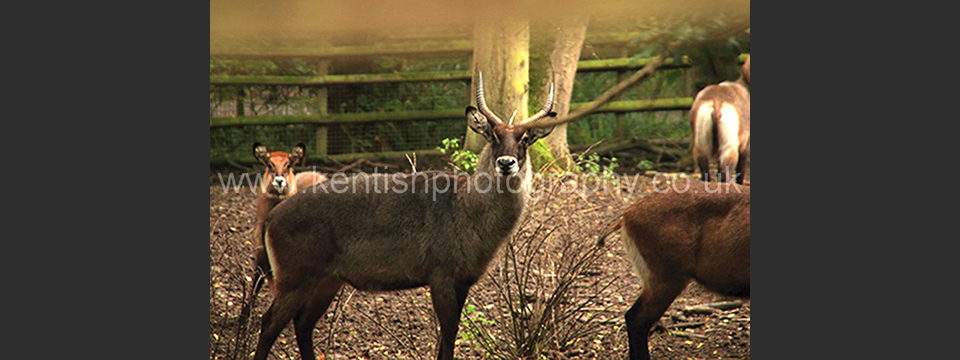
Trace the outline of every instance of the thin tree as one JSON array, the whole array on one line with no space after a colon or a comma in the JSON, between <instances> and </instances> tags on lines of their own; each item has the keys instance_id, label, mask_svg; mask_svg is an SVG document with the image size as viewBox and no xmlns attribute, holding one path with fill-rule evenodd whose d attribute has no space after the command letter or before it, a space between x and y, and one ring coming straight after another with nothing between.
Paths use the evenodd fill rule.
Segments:
<instances>
[{"instance_id":1,"label":"thin tree","mask_svg":"<svg viewBox=\"0 0 960 360\"><path fill-rule=\"evenodd\" d=\"M554 110L560 117L568 115L577 68L589 21L588 16L568 15L557 20L535 25L531 40L530 90L531 94L529 101L534 104L541 104L546 98L550 82L554 82L555 90ZM563 169L567 169L573 164L567 140L567 124L560 124L542 142L547 146L551 159L537 159L537 155L542 153L532 152L531 157L535 164L541 164L550 160Z\"/></svg>"}]
</instances>

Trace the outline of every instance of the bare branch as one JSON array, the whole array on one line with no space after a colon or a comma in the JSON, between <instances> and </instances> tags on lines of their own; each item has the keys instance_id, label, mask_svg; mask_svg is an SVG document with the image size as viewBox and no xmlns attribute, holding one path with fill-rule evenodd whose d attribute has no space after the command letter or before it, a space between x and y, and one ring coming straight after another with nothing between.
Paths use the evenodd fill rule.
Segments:
<instances>
[{"instance_id":1,"label":"bare branch","mask_svg":"<svg viewBox=\"0 0 960 360\"><path fill-rule=\"evenodd\" d=\"M544 128L554 126L572 121L589 114L593 112L617 96L623 93L630 87L651 74L658 68L669 55L674 47L670 47L661 54L653 59L630 77L622 81L606 91L595 100L580 108L562 117L553 118L525 124L528 128Z\"/></svg>"},{"instance_id":2,"label":"bare branch","mask_svg":"<svg viewBox=\"0 0 960 360\"><path fill-rule=\"evenodd\" d=\"M525 124L528 128L544 128L567 123L590 114L651 74L668 58L673 51L683 45L688 46L692 44L682 44L678 42L673 42L658 56L654 58L630 77L620 82L603 93L595 100L565 116L533 122ZM749 29L751 19L747 16L738 19L722 29L714 32L702 41L714 41L738 34Z\"/></svg>"}]
</instances>

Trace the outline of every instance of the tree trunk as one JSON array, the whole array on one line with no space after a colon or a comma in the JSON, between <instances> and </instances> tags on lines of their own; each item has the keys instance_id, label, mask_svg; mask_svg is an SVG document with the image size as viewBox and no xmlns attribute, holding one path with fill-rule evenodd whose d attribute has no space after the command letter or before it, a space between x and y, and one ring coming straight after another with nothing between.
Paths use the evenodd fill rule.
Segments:
<instances>
[{"instance_id":1,"label":"tree trunk","mask_svg":"<svg viewBox=\"0 0 960 360\"><path fill-rule=\"evenodd\" d=\"M509 121L515 110L514 122L522 121L528 115L527 106L529 71L529 25L526 20L505 19L501 20L477 23L474 30L473 77L471 88L471 100L475 101L476 95L477 69L483 72L485 100L489 108L505 122ZM467 127L464 149L479 152L485 144L485 140Z\"/></svg>"},{"instance_id":2,"label":"tree trunk","mask_svg":"<svg viewBox=\"0 0 960 360\"><path fill-rule=\"evenodd\" d=\"M540 24L536 27L531 45L531 81L530 112L538 112L548 97L550 80L554 82L555 90L553 110L560 116L568 114L577 67L589 20L587 16L566 16L556 21ZM573 164L567 141L567 124L561 124L556 127L551 134L541 141L546 145L556 165L563 169L569 169ZM541 163L532 152L533 164Z\"/></svg>"}]
</instances>

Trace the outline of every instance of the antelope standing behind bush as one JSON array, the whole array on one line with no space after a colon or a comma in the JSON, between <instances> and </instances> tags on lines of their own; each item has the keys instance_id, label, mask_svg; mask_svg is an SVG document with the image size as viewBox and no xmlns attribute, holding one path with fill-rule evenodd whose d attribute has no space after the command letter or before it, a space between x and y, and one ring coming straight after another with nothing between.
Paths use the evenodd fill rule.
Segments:
<instances>
[{"instance_id":1,"label":"antelope standing behind bush","mask_svg":"<svg viewBox=\"0 0 960 360\"><path fill-rule=\"evenodd\" d=\"M362 291L386 291L428 286L440 329L437 359L452 359L461 310L470 288L485 272L493 256L514 230L524 210L532 175L526 149L553 129L527 128L528 124L545 117L553 117L553 86L544 109L519 124L505 124L485 105L481 74L477 74L477 107L466 107L468 127L488 141L480 153L475 174L471 176L451 175L437 172L405 174L364 174L348 178L336 176L316 187L316 191L295 196L278 205L265 219L263 229L267 254L273 273L271 280L273 302L262 318L262 327L254 359L263 360L283 328L292 318L299 350L303 359L315 359L311 335L315 325L345 282Z\"/></svg>"},{"instance_id":2,"label":"antelope standing behind bush","mask_svg":"<svg viewBox=\"0 0 960 360\"><path fill-rule=\"evenodd\" d=\"M672 186L663 193L643 198L632 205L600 240L602 246L605 236L619 229L627 259L631 262L642 283L641 293L626 315L631 360L645 360L650 358L648 350L648 336L651 328L692 279L710 290L723 295L749 298L750 286L750 187L726 183L710 183L694 180L684 192Z\"/></svg>"},{"instance_id":3,"label":"antelope standing behind bush","mask_svg":"<svg viewBox=\"0 0 960 360\"><path fill-rule=\"evenodd\" d=\"M703 181L709 181L709 164L714 155L718 157L719 167L718 181L723 182L735 179L737 183L743 184L747 162L749 161L750 145L750 59L748 56L742 68L743 74L735 82L726 81L719 84L705 87L696 96L689 115L693 137L693 155Z\"/></svg>"}]
</instances>

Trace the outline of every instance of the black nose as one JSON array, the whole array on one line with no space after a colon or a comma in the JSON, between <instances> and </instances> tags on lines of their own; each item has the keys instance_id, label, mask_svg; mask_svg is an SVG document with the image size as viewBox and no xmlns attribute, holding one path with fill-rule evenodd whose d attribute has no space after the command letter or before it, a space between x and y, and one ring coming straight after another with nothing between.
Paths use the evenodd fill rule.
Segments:
<instances>
[{"instance_id":1,"label":"black nose","mask_svg":"<svg viewBox=\"0 0 960 360\"><path fill-rule=\"evenodd\" d=\"M497 163L501 168L505 168L505 169L514 167L516 164L516 159L511 157L504 157L497 159Z\"/></svg>"}]
</instances>

